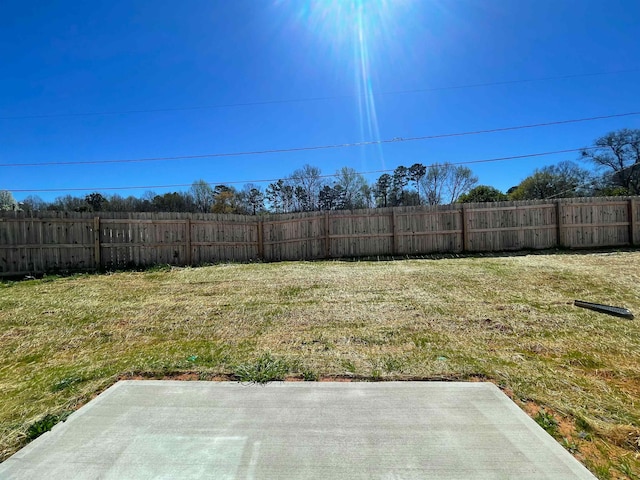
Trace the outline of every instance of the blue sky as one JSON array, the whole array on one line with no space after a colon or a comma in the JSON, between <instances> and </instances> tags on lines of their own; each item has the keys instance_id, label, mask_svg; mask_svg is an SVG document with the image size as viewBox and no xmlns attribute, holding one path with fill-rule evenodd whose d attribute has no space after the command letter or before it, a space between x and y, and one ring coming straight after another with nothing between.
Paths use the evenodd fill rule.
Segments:
<instances>
[{"instance_id":1,"label":"blue sky","mask_svg":"<svg viewBox=\"0 0 640 480\"><path fill-rule=\"evenodd\" d=\"M640 111L639 91L640 1L484 0L268 0L39 1L3 0L0 8L0 164L117 160L280 149L462 132ZM130 163L0 167L0 189L12 190L18 201L31 193L48 200L67 193L82 195L94 192L142 195L146 189L161 193L182 188L148 188L114 191L105 188L189 184L199 178L216 183L282 178L308 162L329 175L344 165L368 172L416 163L460 162L583 147L605 133L621 128L640 128L640 115L620 118L497 133L318 151ZM544 157L471 165L481 182L505 190L518 183L537 167L578 158L577 152ZM521 80L526 82L465 88L442 88ZM21 190L61 189L55 192L21 192Z\"/></svg>"}]
</instances>

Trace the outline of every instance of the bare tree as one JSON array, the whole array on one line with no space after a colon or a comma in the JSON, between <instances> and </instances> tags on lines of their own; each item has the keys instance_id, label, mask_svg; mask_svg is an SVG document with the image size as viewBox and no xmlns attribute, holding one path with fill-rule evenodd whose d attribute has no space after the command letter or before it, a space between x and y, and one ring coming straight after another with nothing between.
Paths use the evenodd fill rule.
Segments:
<instances>
[{"instance_id":1,"label":"bare tree","mask_svg":"<svg viewBox=\"0 0 640 480\"><path fill-rule=\"evenodd\" d=\"M198 211L203 213L210 212L215 202L214 195L214 190L209 183L202 179L193 182L190 190L193 200Z\"/></svg>"},{"instance_id":2,"label":"bare tree","mask_svg":"<svg viewBox=\"0 0 640 480\"><path fill-rule=\"evenodd\" d=\"M448 180L451 167L449 164L436 164L438 163L430 165L427 169L426 174L422 177L421 182L428 205L438 205L442 203L443 199L443 194L445 186Z\"/></svg>"},{"instance_id":3,"label":"bare tree","mask_svg":"<svg viewBox=\"0 0 640 480\"><path fill-rule=\"evenodd\" d=\"M422 178L421 182L427 201L428 205L437 205L445 203L455 203L461 195L470 191L477 184L478 179L469 168L462 166L454 166L449 163L439 164L435 163L427 167L426 173Z\"/></svg>"},{"instance_id":4,"label":"bare tree","mask_svg":"<svg viewBox=\"0 0 640 480\"><path fill-rule=\"evenodd\" d=\"M85 202L84 198L75 197L70 195L66 195L58 197L54 200L50 206L50 210L61 211L78 211L76 212L88 211L89 205Z\"/></svg>"},{"instance_id":5,"label":"bare tree","mask_svg":"<svg viewBox=\"0 0 640 480\"><path fill-rule=\"evenodd\" d=\"M456 203L461 195L470 191L478 182L478 177L473 174L472 170L464 166L453 166L450 170L447 188L449 193L449 204Z\"/></svg>"},{"instance_id":6,"label":"bare tree","mask_svg":"<svg viewBox=\"0 0 640 480\"><path fill-rule=\"evenodd\" d=\"M108 197L107 207L109 211L127 212L131 212L142 211L144 208L144 201L133 196L123 197L117 194L114 194Z\"/></svg>"},{"instance_id":7,"label":"bare tree","mask_svg":"<svg viewBox=\"0 0 640 480\"><path fill-rule=\"evenodd\" d=\"M583 159L589 161L610 174L610 184L624 188L628 194L640 194L640 129L622 129L617 131L611 132L595 141L595 149L584 150L581 155Z\"/></svg>"},{"instance_id":8,"label":"bare tree","mask_svg":"<svg viewBox=\"0 0 640 480\"><path fill-rule=\"evenodd\" d=\"M321 170L317 167L306 164L300 169L294 171L291 176L290 179L293 184L296 197L300 203L301 209L309 211L318 210L318 199L319 193L324 184L323 178L321 176Z\"/></svg>"},{"instance_id":9,"label":"bare tree","mask_svg":"<svg viewBox=\"0 0 640 480\"><path fill-rule=\"evenodd\" d=\"M342 189L343 201L343 208L347 209L366 208L367 204L367 201L365 197L367 184L366 180L363 175L357 173L355 169L348 167L344 167L336 172L336 178L334 187L339 187Z\"/></svg>"},{"instance_id":10,"label":"bare tree","mask_svg":"<svg viewBox=\"0 0 640 480\"><path fill-rule=\"evenodd\" d=\"M27 211L38 211L45 210L48 206L46 202L40 197L36 195L29 195L23 200L22 205L23 209Z\"/></svg>"}]
</instances>

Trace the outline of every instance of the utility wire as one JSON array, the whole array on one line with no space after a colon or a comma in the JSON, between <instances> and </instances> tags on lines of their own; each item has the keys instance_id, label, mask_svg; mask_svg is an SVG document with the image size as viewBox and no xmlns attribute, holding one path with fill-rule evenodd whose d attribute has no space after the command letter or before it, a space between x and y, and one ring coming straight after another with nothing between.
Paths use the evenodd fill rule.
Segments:
<instances>
[{"instance_id":1,"label":"utility wire","mask_svg":"<svg viewBox=\"0 0 640 480\"><path fill-rule=\"evenodd\" d=\"M150 185L138 186L112 187L65 188L63 189L15 189L11 192L56 192L79 191L103 191L144 189L165 188L190 187L193 183L187 184ZM564 153L568 153L594 149L600 147L584 147L579 148L542 152L512 156L457 162L445 162L451 165L464 165L504 161L510 161L520 159L546 156ZM222 182L206 182L210 185L225 185L276 182L281 178L273 178L271 179L241 180ZM379 174L391 172L394 169L384 169L378 170L355 172L360 175ZM337 173L335 174L327 174L318 176L321 178L330 178L339 176L341 174ZM431 165L439 164L437 163Z\"/></svg>"},{"instance_id":2,"label":"utility wire","mask_svg":"<svg viewBox=\"0 0 640 480\"><path fill-rule=\"evenodd\" d=\"M254 106L297 103L343 99L398 95L455 90L485 87L539 82L545 81L569 79L639 72L639 68L614 71L564 75L535 78L481 83L406 90L400 90L374 93L300 98L294 99L281 99L240 103L219 104L183 107L150 109L138 109L115 111L64 113L42 114L7 116L0 117L1 120L40 119L70 117L104 116L133 114L190 111L195 110L231 108Z\"/></svg>"},{"instance_id":3,"label":"utility wire","mask_svg":"<svg viewBox=\"0 0 640 480\"><path fill-rule=\"evenodd\" d=\"M0 164L0 167L33 167L67 165L96 164L131 163L158 161L171 161L175 160L226 157L288 153L306 151L335 149L407 142L466 136L536 128L549 126L569 124L640 115L640 111L558 121L481 130L412 137L397 137L390 139L376 140L328 145L300 147L238 152L215 153L198 155L190 155L166 157L155 157L131 159L83 161L50 162L34 163L8 163Z\"/></svg>"}]
</instances>

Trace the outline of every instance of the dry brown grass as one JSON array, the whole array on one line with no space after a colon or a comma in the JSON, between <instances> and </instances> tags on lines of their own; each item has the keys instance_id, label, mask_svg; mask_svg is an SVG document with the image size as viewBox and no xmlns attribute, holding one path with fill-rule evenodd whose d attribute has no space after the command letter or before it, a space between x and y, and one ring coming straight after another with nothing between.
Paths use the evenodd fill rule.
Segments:
<instances>
[{"instance_id":1,"label":"dry brown grass","mask_svg":"<svg viewBox=\"0 0 640 480\"><path fill-rule=\"evenodd\" d=\"M27 427L43 416L72 410L121 376L160 376L194 373L187 377L207 379L237 373L240 365L249 365L266 352L286 366L291 377L349 377L355 379L488 379L499 385L533 416L541 406L562 424L557 438L601 478L627 478L640 464L640 330L637 320L620 319L573 307L574 298L628 307L640 315L640 251L624 253L541 255L373 262L329 262L234 265L56 278L0 284L0 460L24 444Z\"/></svg>"}]
</instances>

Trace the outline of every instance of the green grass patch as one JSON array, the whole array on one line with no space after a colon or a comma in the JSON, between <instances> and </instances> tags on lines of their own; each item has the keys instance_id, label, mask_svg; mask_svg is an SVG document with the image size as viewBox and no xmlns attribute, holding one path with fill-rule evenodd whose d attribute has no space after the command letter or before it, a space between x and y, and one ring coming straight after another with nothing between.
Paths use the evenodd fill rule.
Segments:
<instances>
[{"instance_id":1,"label":"green grass patch","mask_svg":"<svg viewBox=\"0 0 640 480\"><path fill-rule=\"evenodd\" d=\"M71 412L65 412L64 414L58 415L48 414L43 417L29 425L27 429L26 436L28 440L33 440L37 438L43 434L49 431L58 423L65 420Z\"/></svg>"},{"instance_id":2,"label":"green grass patch","mask_svg":"<svg viewBox=\"0 0 640 480\"><path fill-rule=\"evenodd\" d=\"M264 384L273 381L284 380L286 374L289 373L289 365L282 359L275 358L269 353L265 353L259 357L253 362L239 365L235 368L234 373L237 378L242 382L246 382Z\"/></svg>"},{"instance_id":3,"label":"green grass patch","mask_svg":"<svg viewBox=\"0 0 640 480\"><path fill-rule=\"evenodd\" d=\"M547 412L542 408L536 415L534 419L544 430L552 436L556 437L558 434L558 422L555 418L551 413Z\"/></svg>"}]
</instances>

